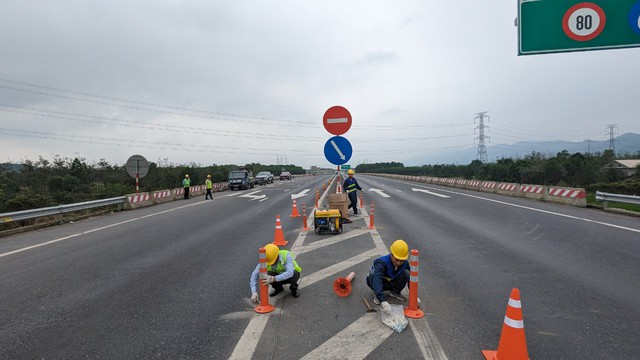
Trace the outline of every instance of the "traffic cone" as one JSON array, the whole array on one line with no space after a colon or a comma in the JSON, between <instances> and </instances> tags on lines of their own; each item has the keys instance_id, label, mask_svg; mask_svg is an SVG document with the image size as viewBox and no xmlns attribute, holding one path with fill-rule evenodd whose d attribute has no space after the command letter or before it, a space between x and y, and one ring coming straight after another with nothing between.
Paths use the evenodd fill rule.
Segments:
<instances>
[{"instance_id":1,"label":"traffic cone","mask_svg":"<svg viewBox=\"0 0 640 360\"><path fill-rule=\"evenodd\" d=\"M523 314L522 312L519 289L513 288L509 299L508 304L497 351L483 350L482 352L486 360L529 360L527 348L523 320Z\"/></svg>"},{"instance_id":2,"label":"traffic cone","mask_svg":"<svg viewBox=\"0 0 640 360\"><path fill-rule=\"evenodd\" d=\"M274 238L273 244L277 246L283 246L287 245L288 242L284 239L284 234L282 228L280 218L277 214L276 219Z\"/></svg>"},{"instance_id":3,"label":"traffic cone","mask_svg":"<svg viewBox=\"0 0 640 360\"><path fill-rule=\"evenodd\" d=\"M290 216L292 218L300 217L301 216L298 211L297 207L297 203L295 199L293 201L292 208L292 212Z\"/></svg>"},{"instance_id":4,"label":"traffic cone","mask_svg":"<svg viewBox=\"0 0 640 360\"><path fill-rule=\"evenodd\" d=\"M350 272L347 277L343 278L339 278L334 281L333 289L335 294L341 297L347 297L351 293L352 289L351 282L355 276L355 272Z\"/></svg>"}]
</instances>

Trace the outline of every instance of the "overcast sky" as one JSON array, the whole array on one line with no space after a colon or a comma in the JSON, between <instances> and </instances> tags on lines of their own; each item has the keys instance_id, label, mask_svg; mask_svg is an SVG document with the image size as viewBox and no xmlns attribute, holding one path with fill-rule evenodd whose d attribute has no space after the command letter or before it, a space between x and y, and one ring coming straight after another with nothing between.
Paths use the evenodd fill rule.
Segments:
<instances>
[{"instance_id":1,"label":"overcast sky","mask_svg":"<svg viewBox=\"0 0 640 360\"><path fill-rule=\"evenodd\" d=\"M119 1L57 1L5 0L0 7L0 162L30 159L81 156L91 163L105 159L112 164L124 164L129 156L139 154L154 162L214 164L276 163L285 161L302 166L333 166L324 158L323 147L331 136L322 125L323 114L332 105L342 105L352 113L353 127L344 135L353 145L351 164L396 160L410 164L438 163L437 153L474 146L475 113L489 110L491 144L509 144L524 140L606 140L606 124L618 124L617 133L640 132L640 48L517 57L517 0L439 1L309 1L230 0L226 1Z\"/></svg>"}]
</instances>

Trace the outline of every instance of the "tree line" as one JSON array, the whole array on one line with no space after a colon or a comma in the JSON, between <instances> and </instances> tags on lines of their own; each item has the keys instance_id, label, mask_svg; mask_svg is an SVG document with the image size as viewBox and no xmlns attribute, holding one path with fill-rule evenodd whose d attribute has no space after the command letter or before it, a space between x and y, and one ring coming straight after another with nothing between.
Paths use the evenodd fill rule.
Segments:
<instances>
[{"instance_id":1,"label":"tree line","mask_svg":"<svg viewBox=\"0 0 640 360\"><path fill-rule=\"evenodd\" d=\"M0 164L0 212L8 212L68 204L120 196L135 193L135 180L128 174L124 165L111 165L104 158L93 164L88 164L85 158L64 158L55 154L51 161L40 156L37 161L25 160L18 164L12 163ZM293 165L264 165L257 163L252 163L241 166L232 164L203 166L195 163L180 165L169 163L166 159L149 163L149 170L146 176L140 180L140 191L144 192L181 187L184 176L189 173L193 185L202 185L210 174L213 182L226 182L230 171L241 168L253 171L254 175L261 171L269 171L277 177L283 169L290 172L294 175L306 173L302 167Z\"/></svg>"},{"instance_id":2,"label":"tree line","mask_svg":"<svg viewBox=\"0 0 640 360\"><path fill-rule=\"evenodd\" d=\"M562 186L575 187L583 187L592 192L596 190L606 192L634 195L640 195L640 169L630 178L626 178L618 171L614 169L605 169L604 166L617 158L612 150L607 150L602 153L587 154L577 153L571 154L565 150L550 158L538 152L533 152L521 158L502 158L493 163L485 163L475 160L467 165L443 164L416 166L406 166L398 162L389 162L366 164L361 164L356 167L356 171L360 173L383 173L420 176L446 177L529 184ZM620 158L640 158L640 152L634 155L628 154Z\"/></svg>"}]
</instances>

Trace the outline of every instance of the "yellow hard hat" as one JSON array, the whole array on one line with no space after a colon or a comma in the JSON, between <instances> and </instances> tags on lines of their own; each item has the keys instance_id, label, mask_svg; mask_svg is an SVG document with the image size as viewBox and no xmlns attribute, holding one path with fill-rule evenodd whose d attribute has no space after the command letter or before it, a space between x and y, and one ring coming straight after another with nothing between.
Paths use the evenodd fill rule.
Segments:
<instances>
[{"instance_id":1,"label":"yellow hard hat","mask_svg":"<svg viewBox=\"0 0 640 360\"><path fill-rule=\"evenodd\" d=\"M207 178L211 178L211 175L207 175Z\"/></svg>"},{"instance_id":2,"label":"yellow hard hat","mask_svg":"<svg viewBox=\"0 0 640 360\"><path fill-rule=\"evenodd\" d=\"M187 174L184 176L188 178L190 176Z\"/></svg>"},{"instance_id":3,"label":"yellow hard hat","mask_svg":"<svg viewBox=\"0 0 640 360\"><path fill-rule=\"evenodd\" d=\"M392 252L393 257L399 260L406 260L408 257L408 253L409 251L407 243L403 240L398 240L394 241L390 248L391 254Z\"/></svg>"},{"instance_id":4,"label":"yellow hard hat","mask_svg":"<svg viewBox=\"0 0 640 360\"><path fill-rule=\"evenodd\" d=\"M268 244L265 246L266 254L266 259L267 265L271 265L275 262L277 258L279 253L279 247L273 244Z\"/></svg>"},{"instance_id":5,"label":"yellow hard hat","mask_svg":"<svg viewBox=\"0 0 640 360\"><path fill-rule=\"evenodd\" d=\"M350 175L353 175L355 173L354 170L350 169L349 169L347 173Z\"/></svg>"}]
</instances>

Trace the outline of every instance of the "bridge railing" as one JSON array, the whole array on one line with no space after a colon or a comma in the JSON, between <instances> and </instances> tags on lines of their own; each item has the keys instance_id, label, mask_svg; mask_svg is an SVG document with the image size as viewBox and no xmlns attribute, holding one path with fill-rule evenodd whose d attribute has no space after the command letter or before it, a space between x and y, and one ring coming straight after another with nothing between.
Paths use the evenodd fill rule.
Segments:
<instances>
[{"instance_id":1,"label":"bridge railing","mask_svg":"<svg viewBox=\"0 0 640 360\"><path fill-rule=\"evenodd\" d=\"M0 214L0 223L7 223L17 221L32 219L49 216L60 215L68 213L114 205L123 206L126 201L126 196L121 196L112 198L69 204L43 208L4 213Z\"/></svg>"},{"instance_id":2,"label":"bridge railing","mask_svg":"<svg viewBox=\"0 0 640 360\"><path fill-rule=\"evenodd\" d=\"M633 204L640 205L640 196L627 195L606 193L597 191L595 195L596 195L596 200L605 202L605 204L608 202L615 202Z\"/></svg>"}]
</instances>

